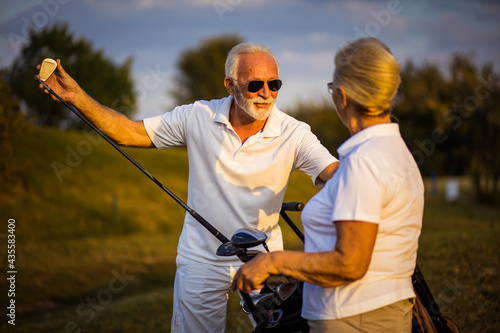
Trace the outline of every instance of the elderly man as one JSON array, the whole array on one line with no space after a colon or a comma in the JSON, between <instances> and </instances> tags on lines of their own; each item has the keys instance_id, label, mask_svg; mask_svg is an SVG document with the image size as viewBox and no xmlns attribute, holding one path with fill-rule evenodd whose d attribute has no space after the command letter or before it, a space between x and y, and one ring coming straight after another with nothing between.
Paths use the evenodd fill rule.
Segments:
<instances>
[{"instance_id":1,"label":"elderly man","mask_svg":"<svg viewBox=\"0 0 500 333\"><path fill-rule=\"evenodd\" d=\"M278 62L268 47L257 43L243 43L236 46L229 52L226 62L226 75L224 83L230 96L219 100L199 101L189 105L180 106L162 115L133 122L123 115L100 104L85 93L73 79L66 73L58 60L56 70L58 75L52 75L45 83L66 101L72 104L100 129L119 144L126 146L163 148L183 145L187 146L189 162L188 204L225 235L230 236L241 227L252 227L264 231L269 237L268 247L272 250L282 250L282 236L278 224L279 212L291 172L295 169L301 170L310 176L316 186L321 186L331 177L338 167L338 162L320 143L307 124L300 122L278 110L275 103L281 84ZM237 257L219 257L215 254L220 242L187 213L178 245L177 270L175 279L172 324L172 332L225 332L227 299L232 277L241 264Z\"/></svg>"}]
</instances>

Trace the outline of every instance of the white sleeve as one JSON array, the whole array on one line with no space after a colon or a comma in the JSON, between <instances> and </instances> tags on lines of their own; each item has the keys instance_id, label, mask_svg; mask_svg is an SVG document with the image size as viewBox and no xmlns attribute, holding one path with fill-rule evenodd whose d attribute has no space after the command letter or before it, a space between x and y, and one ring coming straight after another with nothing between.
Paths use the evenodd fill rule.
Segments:
<instances>
[{"instance_id":1,"label":"white sleeve","mask_svg":"<svg viewBox=\"0 0 500 333\"><path fill-rule=\"evenodd\" d=\"M349 220L379 223L381 219L382 209L384 197L384 189L383 182L377 168L370 159L358 156L353 156L343 160L335 176L339 178L336 186L329 188L331 198L336 198L331 217L331 221Z\"/></svg>"},{"instance_id":2,"label":"white sleeve","mask_svg":"<svg viewBox=\"0 0 500 333\"><path fill-rule=\"evenodd\" d=\"M310 176L315 186L320 187L324 185L324 184L318 177L321 172L328 166L333 163L338 161L321 143L317 137L310 131L310 127L306 125L307 130L303 130L304 135L302 137L299 143L296 161L296 168L304 172Z\"/></svg>"},{"instance_id":3,"label":"white sleeve","mask_svg":"<svg viewBox=\"0 0 500 333\"><path fill-rule=\"evenodd\" d=\"M184 106L176 107L175 109L162 115L154 117L146 118L143 121L147 133L154 145L159 149L176 146L180 146L185 145L186 140L185 139L187 116L193 105L186 105Z\"/></svg>"}]
</instances>

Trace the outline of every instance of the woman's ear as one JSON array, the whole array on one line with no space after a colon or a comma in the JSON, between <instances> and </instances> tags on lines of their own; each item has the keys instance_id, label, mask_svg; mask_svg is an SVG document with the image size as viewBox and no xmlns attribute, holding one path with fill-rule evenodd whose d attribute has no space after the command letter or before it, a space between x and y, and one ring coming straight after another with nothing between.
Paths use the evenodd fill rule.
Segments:
<instances>
[{"instance_id":1,"label":"woman's ear","mask_svg":"<svg viewBox=\"0 0 500 333\"><path fill-rule=\"evenodd\" d=\"M343 109L347 106L347 96L344 88L342 87L337 87L333 93L333 98L336 105Z\"/></svg>"},{"instance_id":2,"label":"woman's ear","mask_svg":"<svg viewBox=\"0 0 500 333\"><path fill-rule=\"evenodd\" d=\"M339 87L338 89L340 92L340 93L342 100L341 99L342 105L344 109L347 105L347 96L344 88L343 87Z\"/></svg>"}]
</instances>

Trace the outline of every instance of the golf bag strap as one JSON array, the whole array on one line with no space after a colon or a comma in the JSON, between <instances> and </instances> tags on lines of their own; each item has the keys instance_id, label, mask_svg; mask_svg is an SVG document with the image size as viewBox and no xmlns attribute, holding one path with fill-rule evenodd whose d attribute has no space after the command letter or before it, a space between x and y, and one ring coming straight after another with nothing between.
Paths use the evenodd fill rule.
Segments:
<instances>
[{"instance_id":1,"label":"golf bag strap","mask_svg":"<svg viewBox=\"0 0 500 333\"><path fill-rule=\"evenodd\" d=\"M432 319L426 308L423 304L418 294L415 300L414 305L412 311L413 315L412 332L433 333L439 333L435 327Z\"/></svg>"}]
</instances>

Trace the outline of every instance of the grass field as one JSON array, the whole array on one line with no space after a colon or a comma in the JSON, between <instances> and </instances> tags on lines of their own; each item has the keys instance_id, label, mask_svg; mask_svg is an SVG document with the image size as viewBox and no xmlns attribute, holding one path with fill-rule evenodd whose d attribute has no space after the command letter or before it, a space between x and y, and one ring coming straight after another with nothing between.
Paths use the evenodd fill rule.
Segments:
<instances>
[{"instance_id":1,"label":"grass field","mask_svg":"<svg viewBox=\"0 0 500 333\"><path fill-rule=\"evenodd\" d=\"M92 133L66 132L41 128L34 131L16 143L15 162L20 171L15 184L3 184L0 193L0 213L3 223L0 230L2 274L7 271L7 220L15 218L16 252L16 327L6 324L8 298L1 296L3 311L0 332L169 332L171 313L172 291L177 241L181 231L184 212L175 202L105 142ZM438 196L427 198L418 262L443 313L453 319L464 332L497 332L500 325L500 284L498 278L500 263L500 208L482 206L471 203L470 185L466 178L461 179L462 200L450 204L444 201L443 179L439 181ZM182 199L186 200L188 166L185 149L180 148L161 150L126 150L151 173ZM307 176L294 172L285 199L307 201L316 191ZM227 332L247 332L251 330L247 317L239 308L237 295L230 295ZM285 247L292 249L302 248L298 239L284 223ZM8 285L5 277L0 280L1 295L7 295ZM298 215L291 213L294 220L300 222Z\"/></svg>"}]
</instances>

